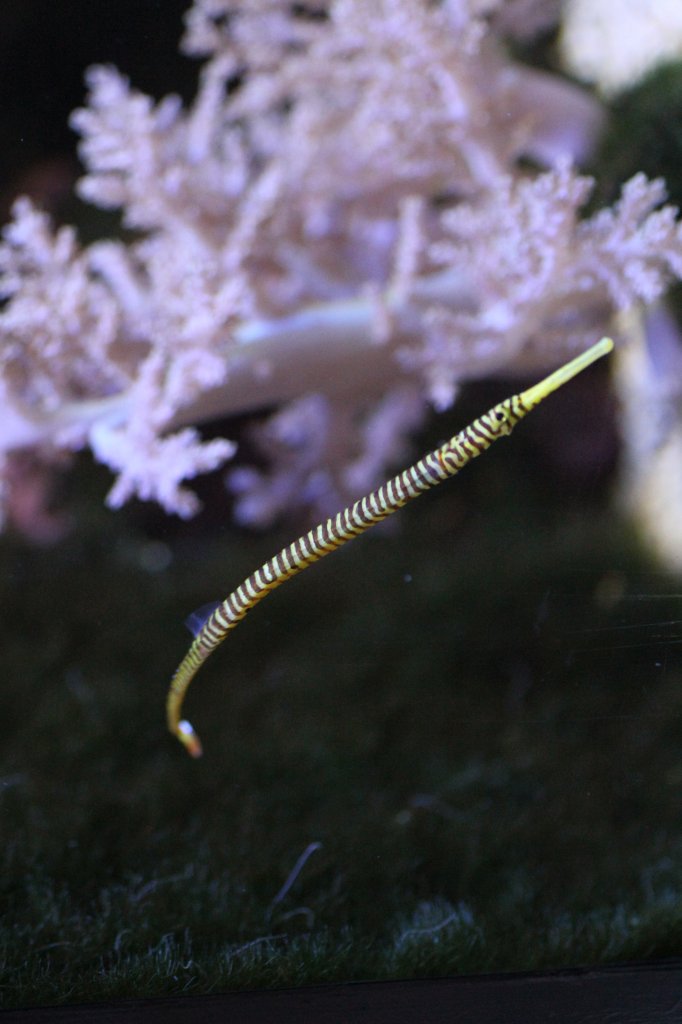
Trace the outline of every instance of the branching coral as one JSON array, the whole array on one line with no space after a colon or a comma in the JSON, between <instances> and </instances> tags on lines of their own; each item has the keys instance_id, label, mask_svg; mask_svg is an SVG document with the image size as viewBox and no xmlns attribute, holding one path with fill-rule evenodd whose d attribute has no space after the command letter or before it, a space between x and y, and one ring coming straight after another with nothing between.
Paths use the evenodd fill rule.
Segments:
<instances>
[{"instance_id":1,"label":"branching coral","mask_svg":"<svg viewBox=\"0 0 682 1024\"><path fill-rule=\"evenodd\" d=\"M0 390L3 403L0 449L8 463L21 448L32 447L43 456L86 446L118 475L108 500L114 506L137 494L185 517L198 503L182 482L231 458L231 440L202 441L195 425L210 418L273 408L272 418L257 427L275 461L270 473L241 468L230 475L241 520L264 524L295 501L325 509L374 486L431 403L440 409L452 402L460 381L501 371L520 373L556 364L601 334L613 311L656 298L682 270L682 232L659 184L633 178L615 209L580 219L591 185L572 168L590 149L602 115L594 100L565 81L511 61L500 36L544 7L522 0L329 0L293 5L286 0L196 0L187 17L183 50L204 61L195 102L186 110L175 96L155 104L108 66L89 70L89 105L73 114L86 170L79 193L97 206L118 210L133 241L107 240L81 249L71 228L52 229L45 216L20 199L0 246Z\"/></svg>"}]
</instances>

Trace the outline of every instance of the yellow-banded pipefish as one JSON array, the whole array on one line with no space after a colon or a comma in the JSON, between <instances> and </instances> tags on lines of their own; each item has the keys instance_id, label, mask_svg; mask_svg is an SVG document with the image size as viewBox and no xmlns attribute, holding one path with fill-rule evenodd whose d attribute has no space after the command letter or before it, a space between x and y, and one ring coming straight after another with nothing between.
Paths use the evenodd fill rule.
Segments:
<instances>
[{"instance_id":1,"label":"yellow-banded pipefish","mask_svg":"<svg viewBox=\"0 0 682 1024\"><path fill-rule=\"evenodd\" d=\"M189 684L204 661L251 609L270 592L307 567L398 510L409 501L457 473L499 438L512 432L513 427L547 396L614 348L612 340L605 338L534 386L498 404L444 444L372 492L291 543L252 574L224 600L216 605L206 618L195 617L198 633L172 679L167 700L168 728L195 758L203 752L199 739L190 723L180 717L183 701Z\"/></svg>"}]
</instances>

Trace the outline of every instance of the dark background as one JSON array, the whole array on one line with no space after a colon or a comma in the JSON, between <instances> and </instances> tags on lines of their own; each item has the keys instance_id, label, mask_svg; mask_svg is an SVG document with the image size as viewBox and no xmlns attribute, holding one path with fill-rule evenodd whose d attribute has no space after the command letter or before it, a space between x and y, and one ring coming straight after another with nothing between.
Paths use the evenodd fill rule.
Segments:
<instances>
[{"instance_id":1,"label":"dark background","mask_svg":"<svg viewBox=\"0 0 682 1024\"><path fill-rule=\"evenodd\" d=\"M113 63L142 91L158 98L169 92L179 92L186 100L192 96L196 79L197 63L178 54L178 42L182 32L182 17L189 4L186 0L2 0L0 44L0 212L4 221L13 195L27 191L57 207L66 201L70 183L79 171L74 157L76 136L68 127L69 112L82 104L85 96L84 70L93 63Z\"/></svg>"}]
</instances>

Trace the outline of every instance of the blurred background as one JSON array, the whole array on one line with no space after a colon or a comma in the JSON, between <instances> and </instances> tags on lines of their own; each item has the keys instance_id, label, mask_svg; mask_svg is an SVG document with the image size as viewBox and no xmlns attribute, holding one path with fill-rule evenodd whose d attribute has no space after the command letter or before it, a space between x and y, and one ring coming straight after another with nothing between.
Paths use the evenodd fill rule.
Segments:
<instances>
[{"instance_id":1,"label":"blurred background","mask_svg":"<svg viewBox=\"0 0 682 1024\"><path fill-rule=\"evenodd\" d=\"M557 966L679 955L682 941L682 585L666 566L655 561L613 499L619 473L618 410L605 361L560 392L466 472L279 591L258 608L207 664L188 697L188 714L205 740L205 758L192 763L165 730L164 699L170 677L191 639L181 623L194 608L221 597L310 524L292 517L264 535L235 528L220 473L198 481L206 511L187 523L138 502L114 513L103 506L111 475L85 455L52 487L51 514L33 536L16 529L0 537L0 724L0 1002L5 1006L311 982ZM4 220L16 193L29 193L59 220L76 223L85 240L116 229L116 221L73 200L71 190L79 172L68 114L84 100L83 71L94 62L112 62L147 94L193 96L198 66L176 52L185 2L4 0L0 38L0 206ZM491 381L469 386L452 411L434 418L413 446L416 458L519 387L519 382ZM606 154L631 152L634 166L603 172L600 189L644 166L631 128L635 97L618 100ZM670 97L681 79L667 70L657 89L647 83L645 125L661 110L675 126ZM555 39L550 32L522 54L547 66L555 59Z\"/></svg>"}]
</instances>

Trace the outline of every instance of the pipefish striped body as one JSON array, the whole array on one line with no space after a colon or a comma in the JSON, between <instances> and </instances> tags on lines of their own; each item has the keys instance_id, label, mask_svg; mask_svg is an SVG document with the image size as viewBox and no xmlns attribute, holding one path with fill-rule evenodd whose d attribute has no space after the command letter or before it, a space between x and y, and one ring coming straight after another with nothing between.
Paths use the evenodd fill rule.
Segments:
<instances>
[{"instance_id":1,"label":"pipefish striped body","mask_svg":"<svg viewBox=\"0 0 682 1024\"><path fill-rule=\"evenodd\" d=\"M613 350L613 341L604 337L599 342L534 386L501 402L438 448L372 492L291 543L258 569L212 610L200 627L186 655L173 676L167 698L167 726L192 756L199 757L202 752L200 740L190 723L180 717L184 697L191 681L205 660L254 606L273 590L309 566L400 509L409 501L456 474L500 437L510 434L514 426L549 395L594 362Z\"/></svg>"}]
</instances>

